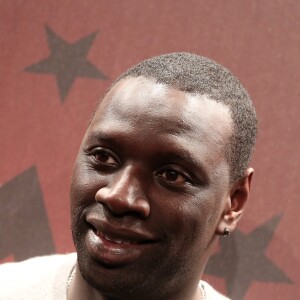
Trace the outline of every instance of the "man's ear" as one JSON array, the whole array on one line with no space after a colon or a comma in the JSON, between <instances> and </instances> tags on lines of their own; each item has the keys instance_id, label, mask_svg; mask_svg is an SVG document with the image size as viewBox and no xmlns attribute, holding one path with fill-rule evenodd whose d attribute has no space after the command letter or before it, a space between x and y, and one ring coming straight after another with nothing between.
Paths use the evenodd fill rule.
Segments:
<instances>
[{"instance_id":1,"label":"man's ear","mask_svg":"<svg viewBox=\"0 0 300 300\"><path fill-rule=\"evenodd\" d=\"M234 230L240 217L242 216L244 209L249 197L250 189L251 182L254 170L252 168L248 168L245 172L245 174L243 177L233 184L226 205L225 205L223 214L217 227L216 233L219 235L226 235L226 229L227 231L227 235Z\"/></svg>"}]
</instances>

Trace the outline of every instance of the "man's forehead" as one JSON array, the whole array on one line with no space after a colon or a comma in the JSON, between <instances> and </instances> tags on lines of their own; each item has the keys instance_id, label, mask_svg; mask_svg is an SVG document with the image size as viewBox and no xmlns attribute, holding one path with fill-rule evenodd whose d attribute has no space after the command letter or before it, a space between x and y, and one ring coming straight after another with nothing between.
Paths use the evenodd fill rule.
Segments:
<instances>
[{"instance_id":1,"label":"man's forehead","mask_svg":"<svg viewBox=\"0 0 300 300\"><path fill-rule=\"evenodd\" d=\"M229 108L223 104L211 99L206 95L193 94L177 90L176 88L164 84L158 83L153 79L149 79L144 77L128 77L117 82L104 98L102 102L99 106L96 113L96 121L112 114L119 114L121 118L126 116L129 118L134 116L150 123L159 121L164 123L168 122L170 127L177 127L178 131L192 128L196 129L201 127L201 131L211 131L212 129L220 136L227 137L231 135L234 127Z\"/></svg>"}]
</instances>

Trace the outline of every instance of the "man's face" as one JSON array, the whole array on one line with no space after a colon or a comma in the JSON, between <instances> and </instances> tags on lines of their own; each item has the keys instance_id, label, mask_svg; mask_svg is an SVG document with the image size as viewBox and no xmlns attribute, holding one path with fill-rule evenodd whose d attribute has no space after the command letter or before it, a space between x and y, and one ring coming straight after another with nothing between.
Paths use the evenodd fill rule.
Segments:
<instances>
[{"instance_id":1,"label":"man's face","mask_svg":"<svg viewBox=\"0 0 300 300\"><path fill-rule=\"evenodd\" d=\"M210 253L211 244L215 239L215 230L221 218L229 197L229 167L225 157L225 149L232 131L232 123L228 109L221 104L202 96L185 93L143 77L123 79L112 88L100 104L84 137L75 165L71 189L72 230L81 272L86 281L106 295L123 295L126 299L137 298L144 294L153 300L153 294L170 295L190 283L196 284Z\"/></svg>"}]
</instances>

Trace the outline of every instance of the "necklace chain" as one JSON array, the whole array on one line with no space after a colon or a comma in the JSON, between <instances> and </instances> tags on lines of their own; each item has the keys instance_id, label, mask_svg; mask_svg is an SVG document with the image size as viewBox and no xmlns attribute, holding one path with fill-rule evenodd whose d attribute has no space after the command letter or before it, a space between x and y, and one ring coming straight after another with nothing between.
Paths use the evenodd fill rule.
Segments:
<instances>
[{"instance_id":1,"label":"necklace chain","mask_svg":"<svg viewBox=\"0 0 300 300\"><path fill-rule=\"evenodd\" d=\"M203 297L200 299L205 300L207 299L206 294L205 288L203 284L201 283L200 282L199 286L201 290L202 296Z\"/></svg>"},{"instance_id":2,"label":"necklace chain","mask_svg":"<svg viewBox=\"0 0 300 300\"><path fill-rule=\"evenodd\" d=\"M75 266L74 266L71 271L67 281L66 288L68 293L68 290L74 277L76 273L76 271Z\"/></svg>"}]
</instances>

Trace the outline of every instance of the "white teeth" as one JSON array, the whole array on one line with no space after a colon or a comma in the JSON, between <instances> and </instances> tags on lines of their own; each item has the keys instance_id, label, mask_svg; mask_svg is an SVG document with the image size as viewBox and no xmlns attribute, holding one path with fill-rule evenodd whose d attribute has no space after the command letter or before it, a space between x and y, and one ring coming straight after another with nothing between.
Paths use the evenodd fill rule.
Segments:
<instances>
[{"instance_id":1,"label":"white teeth","mask_svg":"<svg viewBox=\"0 0 300 300\"><path fill-rule=\"evenodd\" d=\"M102 233L97 231L97 235L102 237L111 242L113 242L119 244L137 244L137 241L133 240L128 240L114 239Z\"/></svg>"}]
</instances>

